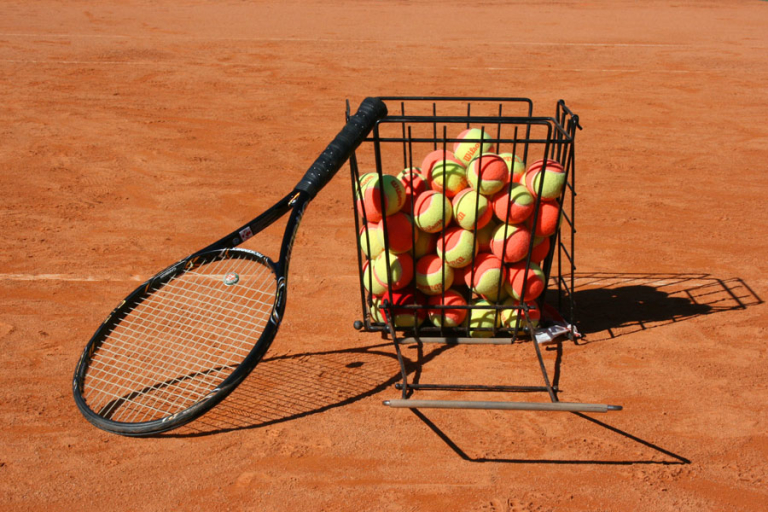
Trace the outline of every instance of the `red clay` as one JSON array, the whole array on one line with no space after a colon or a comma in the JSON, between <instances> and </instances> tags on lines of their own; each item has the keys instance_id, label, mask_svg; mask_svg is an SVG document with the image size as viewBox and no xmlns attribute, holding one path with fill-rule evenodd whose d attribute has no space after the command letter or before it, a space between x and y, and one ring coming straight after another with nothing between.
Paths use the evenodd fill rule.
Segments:
<instances>
[{"instance_id":1,"label":"red clay","mask_svg":"<svg viewBox=\"0 0 768 512\"><path fill-rule=\"evenodd\" d=\"M768 407L766 356L768 279L766 202L768 2L674 2L447 3L443 2L135 2L5 2L0 23L0 169L2 173L0 283L0 507L4 510L555 510L762 510L767 509ZM140 280L235 228L282 197L341 127L347 97L355 107L367 95L530 96L540 115L552 115L561 97L580 117L584 130L577 135L577 297L584 342L545 351L545 360L562 389L561 400L622 404L625 411L605 415L560 413L389 409L380 402L394 397L399 370L391 344L351 328L359 313L354 226L348 176L344 171L310 205L294 251L287 316L269 356L227 402L187 428L152 439L126 439L96 430L81 417L72 400L70 379L81 350L101 320ZM540 380L530 343L512 347L426 347L422 382L539 384ZM256 238L251 245L269 253L279 244L281 225Z\"/></svg>"}]
</instances>

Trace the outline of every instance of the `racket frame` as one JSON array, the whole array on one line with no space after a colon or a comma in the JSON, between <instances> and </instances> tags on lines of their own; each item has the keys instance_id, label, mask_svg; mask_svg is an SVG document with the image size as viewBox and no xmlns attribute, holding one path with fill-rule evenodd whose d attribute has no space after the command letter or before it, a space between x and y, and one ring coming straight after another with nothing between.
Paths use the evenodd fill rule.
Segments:
<instances>
[{"instance_id":1,"label":"racket frame","mask_svg":"<svg viewBox=\"0 0 768 512\"><path fill-rule=\"evenodd\" d=\"M138 287L119 304L99 327L86 345L75 369L73 380L73 394L77 407L88 421L102 430L127 436L145 436L157 434L177 428L195 419L218 404L236 388L261 360L273 341L282 319L287 299L287 279L289 263L298 227L308 204L333 177L375 126L387 115L387 107L379 98L366 98L354 116L347 116L347 124L315 161L292 191L265 212L218 241L164 269ZM275 300L265 328L249 353L231 374L196 403L180 411L159 419L132 423L114 421L92 410L83 395L86 377L90 361L109 333L130 311L153 291L190 268L226 254L229 250L256 260L271 268L276 278ZM235 248L278 220L291 211L285 228L278 261L274 262L264 255L247 249ZM128 396L172 382L167 380L141 390L133 390ZM187 377L179 376L172 380Z\"/></svg>"}]
</instances>

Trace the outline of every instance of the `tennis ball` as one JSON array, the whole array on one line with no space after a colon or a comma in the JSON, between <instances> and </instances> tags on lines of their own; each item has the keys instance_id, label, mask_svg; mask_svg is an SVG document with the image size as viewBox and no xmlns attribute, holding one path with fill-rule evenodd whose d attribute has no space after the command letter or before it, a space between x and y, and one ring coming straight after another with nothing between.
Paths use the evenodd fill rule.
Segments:
<instances>
[{"instance_id":1,"label":"tennis ball","mask_svg":"<svg viewBox=\"0 0 768 512\"><path fill-rule=\"evenodd\" d=\"M492 239L494 232L498 225L492 218L486 226L476 232L476 238L478 243L478 247L480 252L490 252L490 243Z\"/></svg>"},{"instance_id":2,"label":"tennis ball","mask_svg":"<svg viewBox=\"0 0 768 512\"><path fill-rule=\"evenodd\" d=\"M474 255L477 254L477 246L473 232L457 227L450 227L445 232L445 239L438 233L436 249L438 255L443 258L450 267L455 268L461 268L471 264Z\"/></svg>"},{"instance_id":3,"label":"tennis ball","mask_svg":"<svg viewBox=\"0 0 768 512\"><path fill-rule=\"evenodd\" d=\"M492 328L500 326L500 322L496 314L496 310L492 309L482 309L477 307L484 307L493 306L490 302L484 299L476 299L470 304L474 307L469 310L469 325L470 329L469 333L471 337L492 337L493 333Z\"/></svg>"},{"instance_id":4,"label":"tennis ball","mask_svg":"<svg viewBox=\"0 0 768 512\"><path fill-rule=\"evenodd\" d=\"M466 167L472 159L483 153L493 151L493 145L489 142L484 142L491 138L483 129L475 128L471 128L463 131L457 136L458 141L454 143L453 152L456 158ZM483 141L481 150L481 140Z\"/></svg>"},{"instance_id":5,"label":"tennis ball","mask_svg":"<svg viewBox=\"0 0 768 512\"><path fill-rule=\"evenodd\" d=\"M429 175L429 182L432 189L444 194L448 197L453 197L467 186L466 172L463 166L457 162L445 160L439 160L435 162Z\"/></svg>"},{"instance_id":6,"label":"tennis ball","mask_svg":"<svg viewBox=\"0 0 768 512\"><path fill-rule=\"evenodd\" d=\"M383 215L392 215L400 210L405 203L405 187L395 176L387 175L382 175L380 179L378 175L368 183L363 194L362 209L368 222L376 222L380 221ZM384 202L382 203L382 189L384 194Z\"/></svg>"},{"instance_id":7,"label":"tennis ball","mask_svg":"<svg viewBox=\"0 0 768 512\"><path fill-rule=\"evenodd\" d=\"M433 167L438 161L455 162L463 167L462 162L457 159L453 152L441 149L437 149L427 154L421 164L420 170L424 176L429 177L431 174Z\"/></svg>"},{"instance_id":8,"label":"tennis ball","mask_svg":"<svg viewBox=\"0 0 768 512\"><path fill-rule=\"evenodd\" d=\"M429 318L433 324L439 327L457 327L463 323L467 315L467 309L456 309L436 308L428 310ZM445 292L445 298L442 294L430 297L427 303L431 306L466 306L467 304L463 296L455 290L450 289Z\"/></svg>"},{"instance_id":9,"label":"tennis ball","mask_svg":"<svg viewBox=\"0 0 768 512\"><path fill-rule=\"evenodd\" d=\"M388 248L393 253L398 254L410 251L413 246L414 241L418 239L419 234L419 230L415 228L411 217L403 212L399 212L380 220L376 231L377 239L381 246L383 251L385 247L385 233L387 236ZM386 231L384 226L386 221Z\"/></svg>"},{"instance_id":10,"label":"tennis ball","mask_svg":"<svg viewBox=\"0 0 768 512\"><path fill-rule=\"evenodd\" d=\"M488 224L492 217L492 212L487 198L470 189L464 189L455 196L452 201L453 214L458 225L467 230L474 231L477 223L477 230L481 229Z\"/></svg>"},{"instance_id":11,"label":"tennis ball","mask_svg":"<svg viewBox=\"0 0 768 512\"><path fill-rule=\"evenodd\" d=\"M491 202L494 213L499 220L512 224L518 224L524 222L531 214L535 208L535 202L533 197L525 186L515 183L509 183L505 187L492 197Z\"/></svg>"},{"instance_id":12,"label":"tennis ball","mask_svg":"<svg viewBox=\"0 0 768 512\"><path fill-rule=\"evenodd\" d=\"M420 194L426 190L427 186L427 181L421 172L419 168L406 168L397 175L397 177L401 182L405 189L405 201L401 211L411 214L411 205Z\"/></svg>"},{"instance_id":13,"label":"tennis ball","mask_svg":"<svg viewBox=\"0 0 768 512\"><path fill-rule=\"evenodd\" d=\"M524 175L526 169L524 161L518 156L511 153L500 153L499 155L504 161L507 166L510 178L509 182L520 183Z\"/></svg>"},{"instance_id":14,"label":"tennis ball","mask_svg":"<svg viewBox=\"0 0 768 512\"><path fill-rule=\"evenodd\" d=\"M384 317L381 315L380 306L380 301L379 297L374 296L372 299L371 304L369 304L369 310L371 317L372 322L377 323L384 323L385 321Z\"/></svg>"},{"instance_id":15,"label":"tennis ball","mask_svg":"<svg viewBox=\"0 0 768 512\"><path fill-rule=\"evenodd\" d=\"M361 250L368 258L373 259L381 253L384 249L384 245L380 241L378 234L378 223L370 222L361 228L359 238Z\"/></svg>"},{"instance_id":16,"label":"tennis ball","mask_svg":"<svg viewBox=\"0 0 768 512\"><path fill-rule=\"evenodd\" d=\"M562 215L561 214L559 203L555 202L541 202L539 208L535 229L533 225L534 214L530 216L526 223L529 229L537 236L550 236L557 232Z\"/></svg>"},{"instance_id":17,"label":"tennis ball","mask_svg":"<svg viewBox=\"0 0 768 512\"><path fill-rule=\"evenodd\" d=\"M520 304L520 302L511 297L503 302L503 305L511 308L501 310L500 316L501 323L507 327L527 330L528 326L523 311L517 308ZM529 308L528 315L535 330L538 327L541 316L541 311L537 306L535 301L525 301Z\"/></svg>"},{"instance_id":18,"label":"tennis ball","mask_svg":"<svg viewBox=\"0 0 768 512\"><path fill-rule=\"evenodd\" d=\"M427 255L418 260L416 267L416 286L418 290L427 295L437 295L448 289L452 285L454 277L453 269L445 263L441 258L436 255Z\"/></svg>"},{"instance_id":19,"label":"tennis ball","mask_svg":"<svg viewBox=\"0 0 768 512\"><path fill-rule=\"evenodd\" d=\"M545 275L539 266L532 261L526 275L526 267L525 262L518 262L507 267L507 278L504 286L511 297L518 301L522 298L527 301L535 300L543 292L544 288Z\"/></svg>"},{"instance_id":20,"label":"tennis ball","mask_svg":"<svg viewBox=\"0 0 768 512\"><path fill-rule=\"evenodd\" d=\"M531 240L531 234L528 228L524 225L504 224L500 224L494 231L490 244L491 252L505 263L510 263L517 262L526 258ZM505 245L505 235L506 237L506 248Z\"/></svg>"},{"instance_id":21,"label":"tennis ball","mask_svg":"<svg viewBox=\"0 0 768 512\"><path fill-rule=\"evenodd\" d=\"M509 179L509 174L505 162L497 155L490 153L484 153L470 161L467 167L466 172L467 181L472 188L482 194L487 196L491 196L503 188Z\"/></svg>"},{"instance_id":22,"label":"tennis ball","mask_svg":"<svg viewBox=\"0 0 768 512\"><path fill-rule=\"evenodd\" d=\"M429 233L435 233L442 230L443 227L449 225L453 214L451 204L447 197L436 191L432 190L428 190L418 197L414 206L415 220L416 225L421 229Z\"/></svg>"},{"instance_id":23,"label":"tennis ball","mask_svg":"<svg viewBox=\"0 0 768 512\"><path fill-rule=\"evenodd\" d=\"M535 236L534 238L533 247L531 255L531 261L535 263L539 264L546 258L549 253L550 248L551 244L550 241L550 237L543 237Z\"/></svg>"},{"instance_id":24,"label":"tennis ball","mask_svg":"<svg viewBox=\"0 0 768 512\"><path fill-rule=\"evenodd\" d=\"M426 300L424 296L417 291L415 293L408 290L401 290L390 293L388 292L379 299L379 315L382 321L386 322L386 309L383 305L386 299L391 306L404 306L425 304ZM408 328L422 323L427 318L427 310L419 308L391 307L390 314L393 315L393 322L395 327Z\"/></svg>"},{"instance_id":25,"label":"tennis ball","mask_svg":"<svg viewBox=\"0 0 768 512\"><path fill-rule=\"evenodd\" d=\"M393 290L397 290L403 288L409 284L413 278L414 269L413 266L413 261L410 255L406 253L397 254L384 251L373 261L373 276L376 281L387 290L387 285ZM387 272L387 256L389 256L389 272Z\"/></svg>"},{"instance_id":26,"label":"tennis ball","mask_svg":"<svg viewBox=\"0 0 768 512\"><path fill-rule=\"evenodd\" d=\"M363 285L365 289L373 295L377 296L381 295L387 291L387 287L381 284L378 280L374 278L372 271L372 266L369 261L365 261L363 265Z\"/></svg>"},{"instance_id":27,"label":"tennis ball","mask_svg":"<svg viewBox=\"0 0 768 512\"><path fill-rule=\"evenodd\" d=\"M428 254L435 253L436 249L438 234L428 233L419 229L419 235L416 241L416 244L413 249L413 255L416 260Z\"/></svg>"},{"instance_id":28,"label":"tennis ball","mask_svg":"<svg viewBox=\"0 0 768 512\"><path fill-rule=\"evenodd\" d=\"M559 197L565 184L565 180L566 176L562 165L555 160L547 159L545 169L543 160L535 161L527 170L524 177L524 183L535 199L537 196L540 185L542 187L542 191L541 195L543 200L554 200Z\"/></svg>"},{"instance_id":29,"label":"tennis ball","mask_svg":"<svg viewBox=\"0 0 768 512\"><path fill-rule=\"evenodd\" d=\"M505 270L501 260L494 255L489 253L482 253L477 256L475 262L474 277L471 271L467 271L467 275L472 281L472 287L473 291L488 300L495 302L501 298L504 293L503 289L505 281Z\"/></svg>"},{"instance_id":30,"label":"tennis ball","mask_svg":"<svg viewBox=\"0 0 768 512\"><path fill-rule=\"evenodd\" d=\"M366 188L370 185L373 180L379 176L376 172L370 172L364 174L359 177L358 182L359 186L356 190L356 197L361 197Z\"/></svg>"}]
</instances>

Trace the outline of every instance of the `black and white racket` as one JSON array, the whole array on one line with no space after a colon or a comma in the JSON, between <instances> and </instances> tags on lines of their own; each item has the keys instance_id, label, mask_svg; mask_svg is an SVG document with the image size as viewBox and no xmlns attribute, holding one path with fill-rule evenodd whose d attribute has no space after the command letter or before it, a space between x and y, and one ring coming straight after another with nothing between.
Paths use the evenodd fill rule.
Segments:
<instances>
[{"instance_id":1,"label":"black and white racket","mask_svg":"<svg viewBox=\"0 0 768 512\"><path fill-rule=\"evenodd\" d=\"M131 436L150 435L170 430L197 418L217 404L239 385L262 358L276 335L285 308L288 268L295 235L306 206L332 178L387 111L383 101L369 97L309 169L294 190L261 215L227 236L156 274L125 298L100 326L86 346L76 368L73 383L74 398L81 412L94 425L109 432ZM290 212L277 263L257 252L236 247Z\"/></svg>"}]
</instances>

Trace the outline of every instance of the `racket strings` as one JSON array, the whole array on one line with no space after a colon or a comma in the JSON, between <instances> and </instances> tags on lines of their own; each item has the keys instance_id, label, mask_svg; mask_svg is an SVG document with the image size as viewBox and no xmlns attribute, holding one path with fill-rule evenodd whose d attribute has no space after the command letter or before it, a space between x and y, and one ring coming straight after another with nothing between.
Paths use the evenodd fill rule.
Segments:
<instances>
[{"instance_id":1,"label":"racket strings","mask_svg":"<svg viewBox=\"0 0 768 512\"><path fill-rule=\"evenodd\" d=\"M180 412L203 399L225 379L229 376L248 354L269 320L273 307L276 290L275 276L270 267L258 261L237 256L202 264L181 274L154 290L115 326L92 357L84 382L83 396L91 409L99 415L116 421L132 423L155 420Z\"/></svg>"},{"instance_id":2,"label":"racket strings","mask_svg":"<svg viewBox=\"0 0 768 512\"><path fill-rule=\"evenodd\" d=\"M171 343L168 350L159 355L159 362L183 375L182 370L178 364L173 364L182 354L177 352L185 352L190 362L198 362L203 369L188 376L178 379L172 378L171 382L177 387L185 387L185 393L177 393L173 401L165 400L166 404L172 407L179 402L179 398L185 397L192 400L199 399L215 386L207 382L199 382L203 377L208 381L216 378L216 372L231 370L234 366L228 365L218 369L217 361L210 358L204 359L200 357L199 334L199 325L194 329L189 328L192 323L198 324L201 318L199 313L190 308L188 317L171 317L169 322L157 323L156 314L149 317L149 321L142 327L154 331L164 328L170 329L170 336L165 337L173 341L177 336L177 331L186 332L193 335L186 345L179 347L179 343ZM221 329L221 322L217 317L222 308L215 308L209 299L205 303L208 309L212 327ZM199 390L196 394L194 389L190 389L188 382L194 376L200 385ZM194 286L185 286L186 291L197 291L201 286L200 282L190 281ZM197 293L190 294L196 299L200 300ZM154 370L159 366L155 363ZM238 360L245 356L241 354ZM226 307L225 302L221 305ZM188 362L185 366L189 367Z\"/></svg>"}]
</instances>

